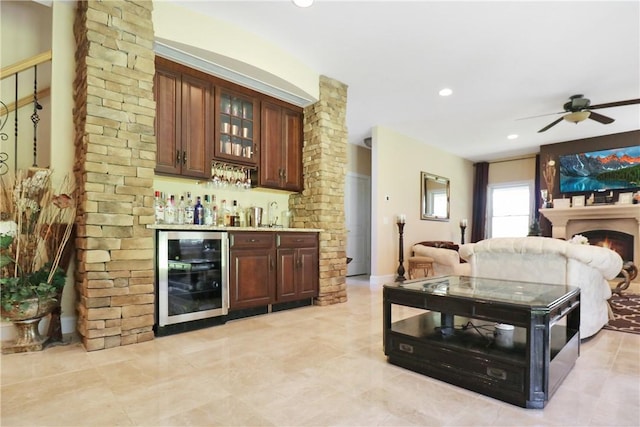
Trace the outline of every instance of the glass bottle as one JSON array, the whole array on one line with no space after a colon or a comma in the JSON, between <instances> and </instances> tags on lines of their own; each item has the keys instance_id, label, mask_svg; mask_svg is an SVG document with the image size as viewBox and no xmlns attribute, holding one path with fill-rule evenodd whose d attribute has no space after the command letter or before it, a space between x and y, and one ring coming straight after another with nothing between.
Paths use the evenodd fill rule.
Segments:
<instances>
[{"instance_id":1,"label":"glass bottle","mask_svg":"<svg viewBox=\"0 0 640 427\"><path fill-rule=\"evenodd\" d=\"M203 218L204 225L212 225L214 224L211 205L210 202L209 195L205 193L204 198L203 208L203 212L204 220Z\"/></svg>"},{"instance_id":2,"label":"glass bottle","mask_svg":"<svg viewBox=\"0 0 640 427\"><path fill-rule=\"evenodd\" d=\"M194 217L195 213L194 209L195 209L192 198L190 192L187 192L187 199L185 202L185 208L184 206L185 214L184 223L189 224L193 224L195 223L195 219Z\"/></svg>"},{"instance_id":3,"label":"glass bottle","mask_svg":"<svg viewBox=\"0 0 640 427\"><path fill-rule=\"evenodd\" d=\"M196 200L196 203L193 208L193 224L198 225L203 225L204 223L204 208L201 202L201 199L199 195Z\"/></svg>"},{"instance_id":4,"label":"glass bottle","mask_svg":"<svg viewBox=\"0 0 640 427\"><path fill-rule=\"evenodd\" d=\"M240 215L240 209L238 205L237 200L233 200L233 202L231 212L231 217L232 215L231 222L232 226L239 227L241 226Z\"/></svg>"},{"instance_id":5,"label":"glass bottle","mask_svg":"<svg viewBox=\"0 0 640 427\"><path fill-rule=\"evenodd\" d=\"M167 199L164 212L165 216L165 224L174 224L176 221L176 210L174 196L170 195Z\"/></svg>"},{"instance_id":6,"label":"glass bottle","mask_svg":"<svg viewBox=\"0 0 640 427\"><path fill-rule=\"evenodd\" d=\"M211 206L212 224L215 225L219 225L220 212L217 204L215 195L211 194Z\"/></svg>"},{"instance_id":7,"label":"glass bottle","mask_svg":"<svg viewBox=\"0 0 640 427\"><path fill-rule=\"evenodd\" d=\"M220 222L222 226L229 226L230 224L231 212L227 205L226 199L224 199L221 204L221 208L219 214L220 218Z\"/></svg>"},{"instance_id":8,"label":"glass bottle","mask_svg":"<svg viewBox=\"0 0 640 427\"><path fill-rule=\"evenodd\" d=\"M155 223L158 224L163 224L164 222L164 209L165 207L163 199L162 201L162 196L160 191L155 191L154 205L155 219Z\"/></svg>"},{"instance_id":9,"label":"glass bottle","mask_svg":"<svg viewBox=\"0 0 640 427\"><path fill-rule=\"evenodd\" d=\"M180 202L179 202L176 210L177 220L177 224L184 224L185 222L185 215L186 205L184 200L184 196L180 196Z\"/></svg>"}]
</instances>

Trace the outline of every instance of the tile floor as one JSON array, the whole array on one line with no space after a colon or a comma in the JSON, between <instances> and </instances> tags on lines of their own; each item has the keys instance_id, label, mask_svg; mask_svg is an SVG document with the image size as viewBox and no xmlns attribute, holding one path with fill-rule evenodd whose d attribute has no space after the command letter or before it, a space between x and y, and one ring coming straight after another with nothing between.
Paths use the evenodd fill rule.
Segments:
<instances>
[{"instance_id":1,"label":"tile floor","mask_svg":"<svg viewBox=\"0 0 640 427\"><path fill-rule=\"evenodd\" d=\"M7 426L363 426L640 426L640 335L603 330L581 345L581 355L574 368L543 411L522 409L388 364L382 351L381 287L370 287L366 278L349 278L348 283L349 302L327 307L307 307L234 321L221 326L157 339L151 342L88 353L77 343L47 349L40 353L1 355L1 426Z\"/></svg>"}]
</instances>

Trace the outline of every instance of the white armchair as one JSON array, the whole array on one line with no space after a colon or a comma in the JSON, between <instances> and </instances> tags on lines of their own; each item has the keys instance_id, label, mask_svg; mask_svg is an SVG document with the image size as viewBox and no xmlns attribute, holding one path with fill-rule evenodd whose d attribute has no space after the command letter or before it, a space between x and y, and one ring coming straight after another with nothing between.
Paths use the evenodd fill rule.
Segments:
<instances>
[{"instance_id":1,"label":"white armchair","mask_svg":"<svg viewBox=\"0 0 640 427\"><path fill-rule=\"evenodd\" d=\"M564 284L581 287L580 336L583 339L596 334L608 321L609 309L607 300L611 297L611 290L607 279L612 279L620 273L623 263L622 259L615 251L597 246L575 244L562 240L543 237L525 237L521 238L495 238L460 246L459 252L461 257L469 262L471 276L521 281L533 281L554 284Z\"/></svg>"}]
</instances>

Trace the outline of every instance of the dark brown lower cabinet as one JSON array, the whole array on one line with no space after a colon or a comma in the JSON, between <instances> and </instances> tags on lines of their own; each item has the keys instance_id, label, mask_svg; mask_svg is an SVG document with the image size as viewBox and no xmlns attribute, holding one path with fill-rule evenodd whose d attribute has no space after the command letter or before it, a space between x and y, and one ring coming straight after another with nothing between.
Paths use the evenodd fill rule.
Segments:
<instances>
[{"instance_id":1,"label":"dark brown lower cabinet","mask_svg":"<svg viewBox=\"0 0 640 427\"><path fill-rule=\"evenodd\" d=\"M276 272L275 247L275 237L273 233L267 232L235 232L230 234L229 296L229 310L263 306L274 303Z\"/></svg>"},{"instance_id":2,"label":"dark brown lower cabinet","mask_svg":"<svg viewBox=\"0 0 640 427\"><path fill-rule=\"evenodd\" d=\"M317 297L318 293L319 271L319 259L318 234L311 232L248 232L230 232L230 249L229 306L230 310L250 308Z\"/></svg>"},{"instance_id":3,"label":"dark brown lower cabinet","mask_svg":"<svg viewBox=\"0 0 640 427\"><path fill-rule=\"evenodd\" d=\"M276 302L284 302L316 297L318 293L318 278L319 274L318 265L318 238L317 233L305 233L290 232L286 233L279 233L276 238L277 242L277 263Z\"/></svg>"}]
</instances>

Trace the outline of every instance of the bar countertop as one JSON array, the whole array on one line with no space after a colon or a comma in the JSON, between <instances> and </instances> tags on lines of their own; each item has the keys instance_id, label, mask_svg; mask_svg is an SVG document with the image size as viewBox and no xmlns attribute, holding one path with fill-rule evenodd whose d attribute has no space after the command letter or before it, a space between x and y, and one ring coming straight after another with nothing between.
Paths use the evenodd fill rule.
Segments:
<instances>
[{"instance_id":1,"label":"bar countertop","mask_svg":"<svg viewBox=\"0 0 640 427\"><path fill-rule=\"evenodd\" d=\"M224 227L209 225L181 224L148 224L146 228L161 230L182 230L205 231L215 231L238 232L246 231L255 232L320 232L324 231L323 229L311 228L295 228L273 227Z\"/></svg>"}]
</instances>

